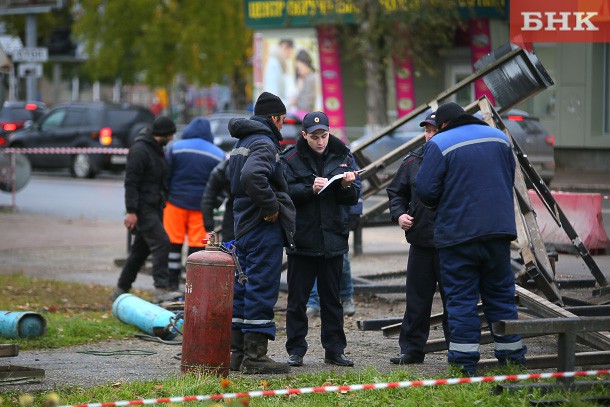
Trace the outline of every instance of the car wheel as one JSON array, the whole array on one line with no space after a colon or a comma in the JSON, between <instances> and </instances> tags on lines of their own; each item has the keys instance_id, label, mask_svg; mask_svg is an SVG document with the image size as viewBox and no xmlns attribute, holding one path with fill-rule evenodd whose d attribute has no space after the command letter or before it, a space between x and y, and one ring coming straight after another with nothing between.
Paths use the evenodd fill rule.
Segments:
<instances>
[{"instance_id":1,"label":"car wheel","mask_svg":"<svg viewBox=\"0 0 610 407\"><path fill-rule=\"evenodd\" d=\"M70 171L72 176L78 178L94 178L97 172L94 167L91 156L87 154L81 154L76 154L72 156L71 161Z\"/></svg>"}]
</instances>

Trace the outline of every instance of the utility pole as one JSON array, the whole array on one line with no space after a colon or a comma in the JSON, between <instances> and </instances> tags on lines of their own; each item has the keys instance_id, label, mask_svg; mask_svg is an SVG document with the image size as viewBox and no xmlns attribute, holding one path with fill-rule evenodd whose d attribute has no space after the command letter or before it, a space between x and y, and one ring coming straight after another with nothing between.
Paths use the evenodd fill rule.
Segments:
<instances>
[{"instance_id":1,"label":"utility pole","mask_svg":"<svg viewBox=\"0 0 610 407\"><path fill-rule=\"evenodd\" d=\"M27 14L26 19L26 47L31 48L36 48L37 44L37 18L35 14ZM37 77L33 75L28 75L26 78L26 101L32 101L37 100Z\"/></svg>"},{"instance_id":2,"label":"utility pole","mask_svg":"<svg viewBox=\"0 0 610 407\"><path fill-rule=\"evenodd\" d=\"M46 48L37 48L37 18L36 14L50 12L55 9L59 9L64 7L64 0L22 0L18 1L0 1L0 16L11 15L26 14L25 48L14 51L11 56L12 62L26 63L19 65L19 76L26 77L26 100L36 100L38 95L37 88L37 80L42 74L42 67L41 63L48 61L48 53Z\"/></svg>"}]
</instances>

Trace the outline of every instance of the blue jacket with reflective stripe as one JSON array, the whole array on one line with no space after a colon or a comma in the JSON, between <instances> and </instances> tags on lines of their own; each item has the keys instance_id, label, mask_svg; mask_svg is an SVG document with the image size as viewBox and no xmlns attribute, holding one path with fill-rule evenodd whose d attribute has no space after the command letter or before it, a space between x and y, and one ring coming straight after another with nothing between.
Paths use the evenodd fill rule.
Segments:
<instances>
[{"instance_id":1,"label":"blue jacket with reflective stripe","mask_svg":"<svg viewBox=\"0 0 610 407\"><path fill-rule=\"evenodd\" d=\"M471 241L503 237L514 239L516 235L513 192L515 161L509 140L504 133L469 115L463 115L453 120L425 145L423 161L416 179L416 190L422 202L427 206L436 208L437 212L435 221L434 238L436 247L446 247Z\"/></svg>"},{"instance_id":2,"label":"blue jacket with reflective stripe","mask_svg":"<svg viewBox=\"0 0 610 407\"><path fill-rule=\"evenodd\" d=\"M197 117L183 130L182 139L169 145L165 154L169 164L169 192L168 201L181 208L193 210L200 210L202 197L211 173L215 166L225 159L225 153L212 143L213 137L208 120L202 117Z\"/></svg>"},{"instance_id":3,"label":"blue jacket with reflective stripe","mask_svg":"<svg viewBox=\"0 0 610 407\"><path fill-rule=\"evenodd\" d=\"M238 239L254 228L265 222L264 217L279 212L279 220L285 233L285 244L290 247L293 243L295 224L295 208L288 194L288 186L281 167L279 152L279 143L282 139L281 133L277 129L268 119L260 116L253 116L249 119L239 118L231 119L228 126L231 136L238 139L230 155L229 164L229 171L231 190L234 200L233 206L235 239Z\"/></svg>"}]
</instances>

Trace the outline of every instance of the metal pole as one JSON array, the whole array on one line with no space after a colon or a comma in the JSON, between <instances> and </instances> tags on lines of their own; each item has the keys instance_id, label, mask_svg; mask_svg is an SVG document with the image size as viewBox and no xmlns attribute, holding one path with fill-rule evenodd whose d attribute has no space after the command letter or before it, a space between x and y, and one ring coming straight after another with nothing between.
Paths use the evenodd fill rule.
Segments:
<instances>
[{"instance_id":1,"label":"metal pole","mask_svg":"<svg viewBox=\"0 0 610 407\"><path fill-rule=\"evenodd\" d=\"M121 97L121 92L122 82L120 78L115 78L115 83L113 89L113 102L116 103L120 103L122 98Z\"/></svg>"},{"instance_id":2,"label":"metal pole","mask_svg":"<svg viewBox=\"0 0 610 407\"><path fill-rule=\"evenodd\" d=\"M17 99L16 92L16 81L15 68L15 64L13 63L10 69L9 76L9 93L8 100L13 101Z\"/></svg>"},{"instance_id":3,"label":"metal pole","mask_svg":"<svg viewBox=\"0 0 610 407\"><path fill-rule=\"evenodd\" d=\"M54 103L59 103L61 98L61 82L62 68L60 62L55 62L53 65L53 99Z\"/></svg>"},{"instance_id":4,"label":"metal pole","mask_svg":"<svg viewBox=\"0 0 610 407\"><path fill-rule=\"evenodd\" d=\"M31 48L35 48L37 44L37 18L35 14L28 14L26 17L26 47ZM37 100L36 95L36 88L37 78L32 75L28 75L26 79L26 100L30 101Z\"/></svg>"},{"instance_id":5,"label":"metal pole","mask_svg":"<svg viewBox=\"0 0 610 407\"><path fill-rule=\"evenodd\" d=\"M10 154L11 158L11 190L12 202L11 206L13 211L17 210L16 209L16 160L16 156L15 152Z\"/></svg>"},{"instance_id":6,"label":"metal pole","mask_svg":"<svg viewBox=\"0 0 610 407\"><path fill-rule=\"evenodd\" d=\"M71 99L72 101L76 101L79 100L79 80L78 76L74 75L72 79L72 94Z\"/></svg>"}]
</instances>

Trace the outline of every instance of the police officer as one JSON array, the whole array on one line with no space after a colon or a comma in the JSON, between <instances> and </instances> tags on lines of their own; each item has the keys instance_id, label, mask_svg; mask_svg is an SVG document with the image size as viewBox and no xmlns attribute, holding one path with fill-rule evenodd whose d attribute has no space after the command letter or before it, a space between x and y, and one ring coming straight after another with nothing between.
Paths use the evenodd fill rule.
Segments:
<instances>
[{"instance_id":1,"label":"police officer","mask_svg":"<svg viewBox=\"0 0 610 407\"><path fill-rule=\"evenodd\" d=\"M425 357L424 348L429 336L431 311L434 296L438 284L444 310L445 308L445 297L441 286L439 258L433 241L434 211L424 206L418 198L415 186L415 179L421 165L424 146L420 146L407 155L387 189L391 218L405 233L405 237L410 244L407 268L406 289L406 306L399 337L400 355L389 360L394 364L403 364L422 363ZM424 128L426 143L437 133L435 113L431 113L419 125ZM447 343L449 332L446 312L443 314L443 329Z\"/></svg>"},{"instance_id":2,"label":"police officer","mask_svg":"<svg viewBox=\"0 0 610 407\"><path fill-rule=\"evenodd\" d=\"M458 366L467 375L475 375L479 358L480 323L477 311L477 301L481 298L488 325L498 321L518 318L514 297L514 277L510 263L510 243L516 236L513 192L515 161L509 140L503 132L468 114L457 103L449 102L438 107L435 120L441 128L436 136L426 143L423 161L416 179L416 186L419 197L424 204L436 208L434 240L439 253L442 281L446 296L450 333L448 363ZM509 362L521 365L525 363L526 347L518 335L494 336L495 355L501 364Z\"/></svg>"},{"instance_id":3,"label":"police officer","mask_svg":"<svg viewBox=\"0 0 610 407\"><path fill-rule=\"evenodd\" d=\"M343 366L353 366L353 362L344 355L346 339L343 327L343 309L340 301L339 286L343 265L343 256L348 250L348 238L349 234L348 215L345 205L354 205L358 203L359 189L355 184L356 176L354 159L347 146L337 138L329 133L329 118L322 112L311 112L304 117L302 134L295 146L284 151L281 156L290 196L296 208L295 246L287 248L288 262L288 300L286 318L288 365L301 367L307 347L308 320L306 314L306 305L316 277L321 309L321 341L325 351L325 363ZM336 181L329 184L329 180L336 176Z\"/></svg>"}]
</instances>

